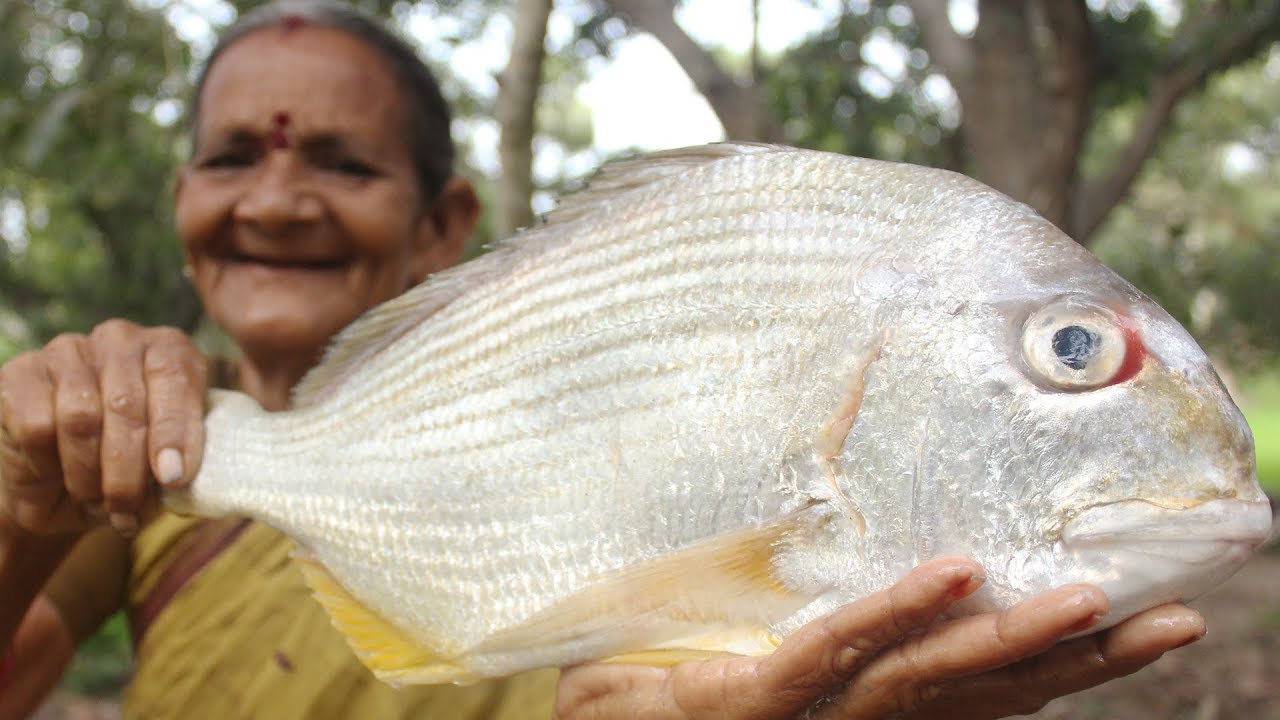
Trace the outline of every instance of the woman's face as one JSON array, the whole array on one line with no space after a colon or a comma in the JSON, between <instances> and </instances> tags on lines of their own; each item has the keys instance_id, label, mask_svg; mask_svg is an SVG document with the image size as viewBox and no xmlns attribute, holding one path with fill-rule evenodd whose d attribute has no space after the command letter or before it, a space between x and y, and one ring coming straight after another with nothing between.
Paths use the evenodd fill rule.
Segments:
<instances>
[{"instance_id":1,"label":"woman's face","mask_svg":"<svg viewBox=\"0 0 1280 720\"><path fill-rule=\"evenodd\" d=\"M361 41L340 31L312 25L285 25L253 32L231 45L212 66L202 93L197 142L191 165L180 172L176 193L176 223L197 289L213 319L248 352L315 353L339 330L371 306L396 296L428 274L454 263L474 224L475 198L463 181L452 181L438 201L425 208L407 141L400 89L381 56Z\"/></svg>"}]
</instances>

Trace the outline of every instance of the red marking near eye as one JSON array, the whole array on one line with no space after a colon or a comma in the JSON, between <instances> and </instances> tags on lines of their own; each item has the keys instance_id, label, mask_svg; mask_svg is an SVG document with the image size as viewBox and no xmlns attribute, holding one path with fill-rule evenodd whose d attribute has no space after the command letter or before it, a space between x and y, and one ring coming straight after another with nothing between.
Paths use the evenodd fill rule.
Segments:
<instances>
[{"instance_id":1,"label":"red marking near eye","mask_svg":"<svg viewBox=\"0 0 1280 720\"><path fill-rule=\"evenodd\" d=\"M1105 385L1110 386L1124 382L1134 377L1141 370L1144 360L1149 353L1137 329L1129 317L1122 315L1118 315L1126 346L1125 356L1116 374Z\"/></svg>"},{"instance_id":2,"label":"red marking near eye","mask_svg":"<svg viewBox=\"0 0 1280 720\"><path fill-rule=\"evenodd\" d=\"M290 115L286 112L281 111L274 114L272 120L274 126L269 137L269 142L272 148L277 149L283 149L289 146L288 138L285 131L290 121Z\"/></svg>"},{"instance_id":3,"label":"red marking near eye","mask_svg":"<svg viewBox=\"0 0 1280 720\"><path fill-rule=\"evenodd\" d=\"M290 14L283 17L280 22L282 29L287 32L296 30L304 26L306 23L305 19L299 15L295 14Z\"/></svg>"}]
</instances>

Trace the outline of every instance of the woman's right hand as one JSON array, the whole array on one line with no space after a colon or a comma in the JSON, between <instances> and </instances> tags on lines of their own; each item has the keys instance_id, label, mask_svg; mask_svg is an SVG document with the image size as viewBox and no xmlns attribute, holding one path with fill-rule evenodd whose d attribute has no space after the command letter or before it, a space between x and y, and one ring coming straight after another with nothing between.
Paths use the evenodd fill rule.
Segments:
<instances>
[{"instance_id":1,"label":"woman's right hand","mask_svg":"<svg viewBox=\"0 0 1280 720\"><path fill-rule=\"evenodd\" d=\"M0 368L0 515L19 531L39 535L77 535L106 519L123 534L132 535L155 505L154 481L177 485L190 480L199 464L203 445L203 418L207 379L206 362L187 336L174 328L144 328L123 320L110 320L96 327L90 335L62 334L40 349L17 356Z\"/></svg>"},{"instance_id":2,"label":"woman's right hand","mask_svg":"<svg viewBox=\"0 0 1280 720\"><path fill-rule=\"evenodd\" d=\"M934 559L913 570L893 586L857 600L795 631L772 655L694 660L669 668L594 662L562 670L553 717L557 720L796 720L869 720L887 717L916 720L989 720L1034 712L1051 700L1134 672L1168 652L1204 635L1203 618L1193 610L1177 603L1150 609L1106 631L1066 640L1107 613L1107 598L1098 587L1080 584L1063 586L1032 597L1004 611L938 621L956 602L978 588L983 570L971 560L951 557Z\"/></svg>"}]
</instances>

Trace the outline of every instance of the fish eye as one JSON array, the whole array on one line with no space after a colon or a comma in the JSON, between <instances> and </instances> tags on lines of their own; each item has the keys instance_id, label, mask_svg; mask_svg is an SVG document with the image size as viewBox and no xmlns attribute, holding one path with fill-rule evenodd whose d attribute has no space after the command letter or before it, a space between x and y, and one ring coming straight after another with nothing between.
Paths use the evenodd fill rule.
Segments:
<instances>
[{"instance_id":1,"label":"fish eye","mask_svg":"<svg viewBox=\"0 0 1280 720\"><path fill-rule=\"evenodd\" d=\"M1123 365L1127 350L1125 336L1114 315L1103 308L1072 301L1065 301L1049 305L1033 313L1024 324L1021 344L1023 359L1035 378L1057 389L1071 391L1090 390L1110 384Z\"/></svg>"}]
</instances>

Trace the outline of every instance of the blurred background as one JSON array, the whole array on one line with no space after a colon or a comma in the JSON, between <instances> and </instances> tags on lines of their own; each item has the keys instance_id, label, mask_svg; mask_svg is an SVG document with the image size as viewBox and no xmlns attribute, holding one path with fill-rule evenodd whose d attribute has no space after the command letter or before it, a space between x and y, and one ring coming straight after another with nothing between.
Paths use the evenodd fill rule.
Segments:
<instances>
[{"instance_id":1,"label":"blurred background","mask_svg":"<svg viewBox=\"0 0 1280 720\"><path fill-rule=\"evenodd\" d=\"M1261 481L1273 496L1280 495L1280 47L1279 0L371 0L359 3L398 26L433 64L452 102L464 168L481 190L487 212L475 247L531 223L603 161L623 154L724 139L762 140L956 169L1033 206L1162 304L1204 344L1253 426ZM181 327L217 344L180 272L180 257L171 226L171 176L189 150L184 116L192 80L218 30L255 2L215 0L0 0L0 361L64 331L85 331L110 316ZM1049 706L1041 718L1280 718L1280 556L1273 549L1200 604L1209 619L1210 637L1131 678ZM123 619L116 618L88 644L44 717L113 717L113 697L131 669Z\"/></svg>"}]
</instances>

